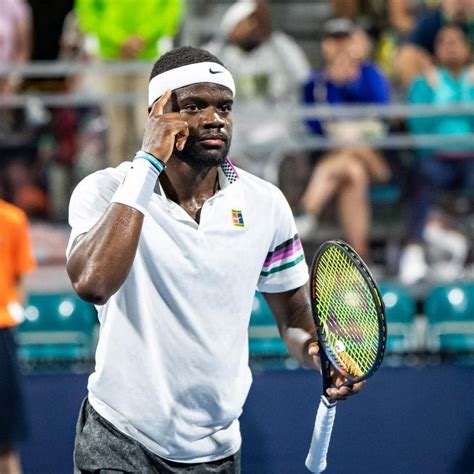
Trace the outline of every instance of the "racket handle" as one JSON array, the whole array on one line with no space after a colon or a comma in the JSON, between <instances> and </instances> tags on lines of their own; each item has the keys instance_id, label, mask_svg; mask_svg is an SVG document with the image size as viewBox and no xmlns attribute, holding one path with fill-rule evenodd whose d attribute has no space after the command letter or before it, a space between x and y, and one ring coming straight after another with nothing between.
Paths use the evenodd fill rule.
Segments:
<instances>
[{"instance_id":1,"label":"racket handle","mask_svg":"<svg viewBox=\"0 0 474 474\"><path fill-rule=\"evenodd\" d=\"M336 411L336 403L332 403L323 395L321 398L316 417L315 424L310 447L306 459L305 464L309 471L316 473L320 473L326 469L327 463L326 459L332 432Z\"/></svg>"}]
</instances>

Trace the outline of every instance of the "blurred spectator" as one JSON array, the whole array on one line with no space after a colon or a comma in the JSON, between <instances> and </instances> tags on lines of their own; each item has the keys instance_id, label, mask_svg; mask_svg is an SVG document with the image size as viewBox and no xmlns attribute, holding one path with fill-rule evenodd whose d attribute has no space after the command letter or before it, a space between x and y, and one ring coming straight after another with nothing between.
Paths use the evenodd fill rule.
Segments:
<instances>
[{"instance_id":1,"label":"blurred spectator","mask_svg":"<svg viewBox=\"0 0 474 474\"><path fill-rule=\"evenodd\" d=\"M31 59L34 61L54 61L59 58L60 50L60 40L66 15L72 10L74 0L48 0L46 4L44 0L28 0L32 12L33 30ZM54 76L36 77L25 80L25 89L29 91L55 92L59 92L64 90L66 86L66 78L62 73Z\"/></svg>"},{"instance_id":2,"label":"blurred spectator","mask_svg":"<svg viewBox=\"0 0 474 474\"><path fill-rule=\"evenodd\" d=\"M450 254L451 268L459 273L467 254L467 241L460 233L444 229L438 219L427 226L428 217L438 191L442 189L463 189L472 195L474 188L474 145L464 145L455 144L448 146L437 146L419 151L418 172L418 180L414 198L410 206L409 243L402 255L400 263L400 280L406 284L411 284L427 276L428 268L422 243L424 238L434 245L448 246L443 250ZM409 90L409 102L413 104L430 104L437 106L474 103L474 72L468 65L471 53L468 40L461 29L455 26L444 26L439 32L435 41L435 59L439 66L430 68L423 76L416 77ZM424 117L414 117L409 120L409 128L413 134L434 135L470 134L474 133L474 116L470 115L441 114ZM445 264L445 272L450 271L449 278L456 276Z\"/></svg>"},{"instance_id":3,"label":"blurred spectator","mask_svg":"<svg viewBox=\"0 0 474 474\"><path fill-rule=\"evenodd\" d=\"M368 240L370 209L368 193L370 181L381 182L389 179L390 171L383 158L378 152L359 143L365 139L380 137L384 132L384 126L380 121L368 119L351 120L343 119L323 121L311 120L306 123L314 134L324 135L348 144L321 156L318 152L312 155L312 159L316 161L312 175L301 200L301 206L305 214L296 217L297 227L301 237L306 239L315 229L315 225L325 206L332 197L337 196L340 222L347 240L361 256L367 257L369 249ZM378 68L365 60L371 45L363 30L356 29L353 23L345 17L328 21L325 25L322 48L325 65L324 69L313 73L304 88L304 99L307 104L327 103L335 106L343 104L384 104L389 102L389 85L387 80Z\"/></svg>"},{"instance_id":4,"label":"blurred spectator","mask_svg":"<svg viewBox=\"0 0 474 474\"><path fill-rule=\"evenodd\" d=\"M228 9L223 18L221 28L221 35L203 47L218 56L232 73L235 81L237 102L235 112L243 114L243 120L237 121L234 131L233 150L233 158L239 165L261 176L265 161L269 153L283 143L288 144L289 134L287 116L288 107L298 102L301 85L309 77L310 65L299 45L288 35L280 31L272 30L270 10L266 0L243 0L235 3Z\"/></svg>"},{"instance_id":5,"label":"blurred spectator","mask_svg":"<svg viewBox=\"0 0 474 474\"><path fill-rule=\"evenodd\" d=\"M22 281L24 274L34 269L35 264L29 239L27 218L24 212L12 205L0 200L0 347L0 473L10 473L21 474L21 467L19 457L15 450L16 444L24 438L26 431L26 424L20 379L20 373L16 356L16 347L12 330L23 318L23 304L25 297Z\"/></svg>"},{"instance_id":6,"label":"blurred spectator","mask_svg":"<svg viewBox=\"0 0 474 474\"><path fill-rule=\"evenodd\" d=\"M85 35L80 29L77 18L74 11L72 10L65 16L60 38L60 48L59 55L60 59L70 61L77 61L86 59L85 42Z\"/></svg>"},{"instance_id":7,"label":"blurred spectator","mask_svg":"<svg viewBox=\"0 0 474 474\"><path fill-rule=\"evenodd\" d=\"M404 86L408 87L415 76L421 74L430 69L433 64L433 56L435 48L435 39L438 32L443 26L452 25L456 25L463 30L466 35L471 48L474 46L474 0L440 0L438 7L428 11L418 19L413 31L408 39L408 43L404 45L400 48L396 62L396 69L398 77Z\"/></svg>"},{"instance_id":8,"label":"blurred spectator","mask_svg":"<svg viewBox=\"0 0 474 474\"><path fill-rule=\"evenodd\" d=\"M386 73L392 74L393 70L393 63L399 43L408 37L412 31L417 17L429 5L435 4L437 0L389 0L385 1L375 0L331 0L334 15L338 17L348 17L364 28L370 36L375 46L374 56L376 61Z\"/></svg>"},{"instance_id":9,"label":"blurred spectator","mask_svg":"<svg viewBox=\"0 0 474 474\"><path fill-rule=\"evenodd\" d=\"M65 19L68 14L73 8L74 0L48 0L47 5L47 11L45 11L46 6L44 0L28 0L32 10L33 22L33 48L32 59L36 61L53 61L58 59L60 51L60 40Z\"/></svg>"},{"instance_id":10,"label":"blurred spectator","mask_svg":"<svg viewBox=\"0 0 474 474\"><path fill-rule=\"evenodd\" d=\"M19 205L34 192L44 203L45 195L36 185L32 164L35 158L34 147L34 137L31 130L25 130L24 116L21 110L14 108L0 108L0 184L3 196ZM15 66L19 66L30 60L32 44L32 22L31 9L24 0L2 0L2 7L0 11L0 65L13 68L8 75L0 78L0 94L15 94L21 91L23 81L21 75Z\"/></svg>"},{"instance_id":11,"label":"blurred spectator","mask_svg":"<svg viewBox=\"0 0 474 474\"><path fill-rule=\"evenodd\" d=\"M0 12L0 66L11 66L24 64L31 58L31 37L32 33L31 14L30 9L24 0L2 0ZM13 70L5 77L0 77L0 94L12 94L16 92L21 84L21 76L18 71Z\"/></svg>"},{"instance_id":12,"label":"blurred spectator","mask_svg":"<svg viewBox=\"0 0 474 474\"><path fill-rule=\"evenodd\" d=\"M159 54L157 41L165 37L173 37L177 32L183 12L182 0L142 0L138 2L131 0L76 0L75 9L80 27L86 34L96 37L98 41L98 57L105 63L119 61L155 60ZM147 89L149 71L144 72L108 73L102 74L97 85L104 95L125 94L135 94L140 97L132 105L110 102L105 105L105 113L110 125L108 136L108 161L110 166L115 166L127 159L131 159L140 146L140 140L147 115L147 99L144 93Z\"/></svg>"}]
</instances>

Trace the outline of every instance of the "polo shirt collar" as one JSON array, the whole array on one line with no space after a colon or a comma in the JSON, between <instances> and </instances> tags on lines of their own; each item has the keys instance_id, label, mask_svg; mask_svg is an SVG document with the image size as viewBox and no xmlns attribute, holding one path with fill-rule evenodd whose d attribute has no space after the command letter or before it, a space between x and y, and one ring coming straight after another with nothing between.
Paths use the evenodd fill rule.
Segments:
<instances>
[{"instance_id":1,"label":"polo shirt collar","mask_svg":"<svg viewBox=\"0 0 474 474\"><path fill-rule=\"evenodd\" d=\"M238 173L233 164L228 157L227 157L222 165L219 166L218 170L219 189L222 190L228 187L232 184L240 180ZM164 198L167 199L166 193L164 191L161 184L160 180L157 180L157 183L155 187L155 193Z\"/></svg>"},{"instance_id":2,"label":"polo shirt collar","mask_svg":"<svg viewBox=\"0 0 474 474\"><path fill-rule=\"evenodd\" d=\"M239 180L239 176L233 164L228 157L227 157L222 165L218 168L219 182L220 188L223 189L229 186Z\"/></svg>"}]
</instances>

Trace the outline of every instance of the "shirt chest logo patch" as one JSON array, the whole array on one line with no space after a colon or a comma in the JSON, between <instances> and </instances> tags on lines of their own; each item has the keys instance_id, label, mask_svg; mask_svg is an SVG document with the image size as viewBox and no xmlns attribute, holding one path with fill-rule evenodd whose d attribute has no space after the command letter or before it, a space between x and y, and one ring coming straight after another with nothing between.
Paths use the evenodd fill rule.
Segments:
<instances>
[{"instance_id":1,"label":"shirt chest logo patch","mask_svg":"<svg viewBox=\"0 0 474 474\"><path fill-rule=\"evenodd\" d=\"M232 209L231 214L232 212L232 221L234 226L239 227L245 227L245 224L242 212L241 210Z\"/></svg>"}]
</instances>

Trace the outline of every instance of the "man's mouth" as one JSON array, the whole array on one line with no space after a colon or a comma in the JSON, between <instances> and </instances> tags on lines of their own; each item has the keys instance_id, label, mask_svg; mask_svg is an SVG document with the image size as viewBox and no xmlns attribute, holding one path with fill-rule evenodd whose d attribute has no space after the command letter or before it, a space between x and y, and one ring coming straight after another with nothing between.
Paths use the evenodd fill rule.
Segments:
<instances>
[{"instance_id":1,"label":"man's mouth","mask_svg":"<svg viewBox=\"0 0 474 474\"><path fill-rule=\"evenodd\" d=\"M214 147L221 147L225 145L227 140L225 136L219 135L208 135L210 136L201 137L199 141L201 143L207 146Z\"/></svg>"}]
</instances>

